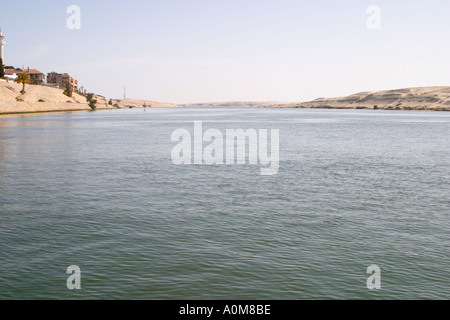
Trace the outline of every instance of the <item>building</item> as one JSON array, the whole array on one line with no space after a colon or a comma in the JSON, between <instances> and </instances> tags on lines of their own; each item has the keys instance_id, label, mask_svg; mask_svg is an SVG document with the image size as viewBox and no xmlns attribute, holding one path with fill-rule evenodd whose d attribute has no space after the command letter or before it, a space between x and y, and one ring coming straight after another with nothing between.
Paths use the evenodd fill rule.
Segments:
<instances>
[{"instance_id":1,"label":"building","mask_svg":"<svg viewBox=\"0 0 450 320\"><path fill-rule=\"evenodd\" d=\"M78 90L78 81L68 74L67 73L61 74L55 72L51 72L47 74L47 84L56 86L61 87L66 87L67 84L69 84L71 90L76 91Z\"/></svg>"},{"instance_id":2,"label":"building","mask_svg":"<svg viewBox=\"0 0 450 320\"><path fill-rule=\"evenodd\" d=\"M28 75L33 84L44 84L45 82L45 74L35 69L20 69L6 68L5 71L5 78L7 78L10 80L15 80L20 73L24 73Z\"/></svg>"},{"instance_id":3,"label":"building","mask_svg":"<svg viewBox=\"0 0 450 320\"><path fill-rule=\"evenodd\" d=\"M5 69L5 78L6 78L13 81L16 79L18 74L21 73L22 73L22 71L18 69Z\"/></svg>"},{"instance_id":4,"label":"building","mask_svg":"<svg viewBox=\"0 0 450 320\"><path fill-rule=\"evenodd\" d=\"M27 68L29 69L24 69L23 68L22 73L28 74L33 84L44 84L45 82L45 74L35 69L33 69Z\"/></svg>"},{"instance_id":5,"label":"building","mask_svg":"<svg viewBox=\"0 0 450 320\"><path fill-rule=\"evenodd\" d=\"M2 35L1 28L0 30L0 58L1 58L3 62L4 60L4 45L7 43L3 40L6 38Z\"/></svg>"}]
</instances>

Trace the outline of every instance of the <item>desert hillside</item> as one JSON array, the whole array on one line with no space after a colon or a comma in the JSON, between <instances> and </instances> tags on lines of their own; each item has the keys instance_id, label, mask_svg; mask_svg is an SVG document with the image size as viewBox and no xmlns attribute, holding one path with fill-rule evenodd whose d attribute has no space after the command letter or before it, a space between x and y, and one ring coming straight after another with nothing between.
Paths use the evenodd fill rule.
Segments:
<instances>
[{"instance_id":1,"label":"desert hillside","mask_svg":"<svg viewBox=\"0 0 450 320\"><path fill-rule=\"evenodd\" d=\"M362 109L408 110L423 110L450 111L450 87L424 87L422 88L412 88L374 92L363 92L344 97L332 98L320 98L312 101L295 103L291 103L283 105L275 105L271 107L324 108Z\"/></svg>"},{"instance_id":2,"label":"desert hillside","mask_svg":"<svg viewBox=\"0 0 450 320\"><path fill-rule=\"evenodd\" d=\"M33 112L56 111L83 110L91 110L86 100L86 98L74 92L72 97L69 97L63 94L63 90L55 88L37 85L27 85L25 89L26 93L21 95L22 85L12 82L0 81L0 113L14 113ZM99 106L99 108L107 108L105 103L105 106Z\"/></svg>"},{"instance_id":3,"label":"desert hillside","mask_svg":"<svg viewBox=\"0 0 450 320\"><path fill-rule=\"evenodd\" d=\"M22 84L0 80L0 114L17 113L38 112L92 110L85 97L74 92L72 98L63 94L63 90L57 88L38 85L26 85L25 94L21 94ZM110 105L108 98L96 94L93 99L97 100L96 109L136 108L145 106L154 107L176 107L175 104L151 101L127 99L123 100L112 100Z\"/></svg>"},{"instance_id":4,"label":"desert hillside","mask_svg":"<svg viewBox=\"0 0 450 320\"><path fill-rule=\"evenodd\" d=\"M281 108L315 108L338 109L370 109L393 110L422 110L445 111L450 111L450 87L443 87L430 87L412 88L374 92L363 92L344 97L332 98L320 98L312 101L289 103L265 101L259 102L219 102L203 103L181 104L180 107L258 107Z\"/></svg>"}]
</instances>

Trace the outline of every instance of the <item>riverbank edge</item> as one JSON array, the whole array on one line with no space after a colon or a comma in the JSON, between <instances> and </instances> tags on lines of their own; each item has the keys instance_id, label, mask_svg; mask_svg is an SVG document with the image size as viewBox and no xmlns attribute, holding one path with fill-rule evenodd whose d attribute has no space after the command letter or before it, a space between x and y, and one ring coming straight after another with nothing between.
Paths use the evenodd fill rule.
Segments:
<instances>
[{"instance_id":1,"label":"riverbank edge","mask_svg":"<svg viewBox=\"0 0 450 320\"><path fill-rule=\"evenodd\" d=\"M450 110L423 109L368 109L346 108L323 108L315 107L311 108L285 107L240 107L246 109L308 109L315 110L346 110L369 111L397 111L406 112L410 111L423 112L449 112ZM128 108L104 108L100 107L95 109L70 109L58 110L36 111L12 112L0 112L0 117L4 116L21 115L43 114L48 113L78 112L90 112L112 110L130 109ZM228 108L226 107L177 107L152 107L148 109L185 109L189 108L196 109L213 109ZM137 108L144 109L141 107L135 107Z\"/></svg>"}]
</instances>

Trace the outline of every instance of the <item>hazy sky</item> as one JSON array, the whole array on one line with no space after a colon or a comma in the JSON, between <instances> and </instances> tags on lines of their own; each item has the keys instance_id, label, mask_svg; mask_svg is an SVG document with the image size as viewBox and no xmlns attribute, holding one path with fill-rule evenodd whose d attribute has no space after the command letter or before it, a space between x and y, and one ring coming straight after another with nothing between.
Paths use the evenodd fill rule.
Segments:
<instances>
[{"instance_id":1,"label":"hazy sky","mask_svg":"<svg viewBox=\"0 0 450 320\"><path fill-rule=\"evenodd\" d=\"M90 91L112 98L121 98L126 84L128 97L180 103L223 101L300 101L329 96L340 96L362 91L421 86L450 85L450 0L391 0L387 1L337 0L136 0L42 1L0 0L0 26L6 38L5 64L34 68L46 73L51 71L68 72ZM66 13L68 5L78 5L81 10L81 29L70 30L65 23L70 15ZM381 29L371 30L366 26L369 15L366 8L376 4L381 10Z\"/></svg>"}]
</instances>

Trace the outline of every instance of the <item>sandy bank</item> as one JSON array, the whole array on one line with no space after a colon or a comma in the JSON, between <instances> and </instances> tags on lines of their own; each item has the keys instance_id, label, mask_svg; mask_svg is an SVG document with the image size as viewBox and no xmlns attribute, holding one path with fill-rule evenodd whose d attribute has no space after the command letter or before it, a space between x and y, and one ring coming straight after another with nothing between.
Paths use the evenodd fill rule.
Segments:
<instances>
[{"instance_id":1,"label":"sandy bank","mask_svg":"<svg viewBox=\"0 0 450 320\"><path fill-rule=\"evenodd\" d=\"M17 113L43 112L64 111L75 111L92 110L85 97L74 92L72 98L63 94L63 90L57 88L38 85L26 85L25 94L21 94L22 84L0 80L0 114ZM93 99L97 100L96 109L99 110L106 109L129 108L136 108L145 106L154 107L176 107L177 105L169 103L164 103L153 101L127 99L121 100L112 100L112 106L109 102L108 98L96 94Z\"/></svg>"},{"instance_id":2,"label":"sandy bank","mask_svg":"<svg viewBox=\"0 0 450 320\"><path fill-rule=\"evenodd\" d=\"M26 93L21 95L20 91L22 90L22 84L13 83L13 82L0 81L0 113L18 113L35 112L58 111L87 110L91 110L84 96L74 93L72 97L65 96L62 89L37 85L27 85L25 89ZM97 108L101 109L114 108L106 103L99 103Z\"/></svg>"},{"instance_id":3,"label":"sandy bank","mask_svg":"<svg viewBox=\"0 0 450 320\"><path fill-rule=\"evenodd\" d=\"M359 109L402 110L419 110L442 111L450 111L450 87L423 87L373 92L363 92L344 97L332 98L320 98L312 101L287 103L283 102L272 102L268 101L256 102L222 102L181 104L180 107L213 107L217 108L224 107L247 107L270 108L311 108L334 109Z\"/></svg>"},{"instance_id":4,"label":"sandy bank","mask_svg":"<svg viewBox=\"0 0 450 320\"><path fill-rule=\"evenodd\" d=\"M286 104L272 107L311 108L327 108L332 109L336 108L345 109L371 109L394 110L419 110L442 111L450 111L450 87L421 87L419 88L412 88L374 92L363 92L344 97L332 98L320 98L312 101Z\"/></svg>"}]
</instances>

